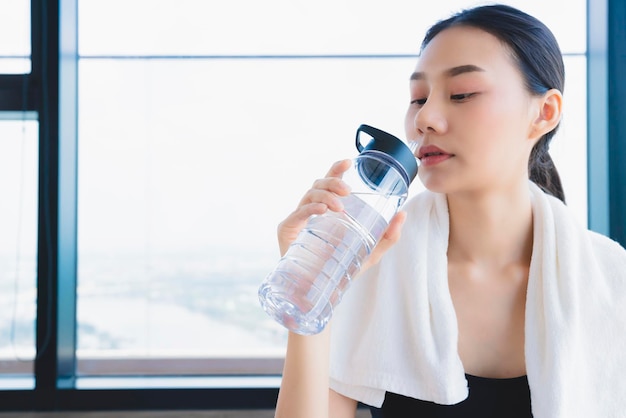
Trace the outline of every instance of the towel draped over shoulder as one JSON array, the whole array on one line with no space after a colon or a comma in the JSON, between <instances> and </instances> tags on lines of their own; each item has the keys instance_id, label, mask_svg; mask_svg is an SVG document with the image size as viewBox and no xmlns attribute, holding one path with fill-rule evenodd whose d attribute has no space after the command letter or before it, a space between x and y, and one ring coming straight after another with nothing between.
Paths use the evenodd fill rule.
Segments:
<instances>
[{"instance_id":1,"label":"towel draped over shoulder","mask_svg":"<svg viewBox=\"0 0 626 418\"><path fill-rule=\"evenodd\" d=\"M532 254L527 292L525 320L525 354L533 415L537 418L626 417L626 250L613 240L588 230L579 223L564 204L529 181L532 200L534 229ZM445 195L425 191L407 201L403 208L408 214L401 237L377 265L365 272L351 285L333 316L331 332L330 386L336 391L366 404L380 407L387 391L442 404L455 404L469 396L465 372L457 351L458 333L457 320L448 286L447 269L447 250L449 230L449 215Z\"/></svg>"}]
</instances>

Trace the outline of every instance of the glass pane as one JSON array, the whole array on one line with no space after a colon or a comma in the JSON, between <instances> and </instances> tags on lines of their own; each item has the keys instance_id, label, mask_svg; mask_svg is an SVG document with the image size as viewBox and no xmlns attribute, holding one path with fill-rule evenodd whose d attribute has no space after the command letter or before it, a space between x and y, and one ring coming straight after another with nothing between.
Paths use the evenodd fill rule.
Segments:
<instances>
[{"instance_id":1,"label":"glass pane","mask_svg":"<svg viewBox=\"0 0 626 418\"><path fill-rule=\"evenodd\" d=\"M551 144L550 153L559 172L563 185L567 204L575 213L582 225L588 226L587 193L587 121L586 60L585 56L565 56L566 83L564 91L564 113L560 127Z\"/></svg>"},{"instance_id":2,"label":"glass pane","mask_svg":"<svg viewBox=\"0 0 626 418\"><path fill-rule=\"evenodd\" d=\"M31 51L30 16L30 0L0 0L0 74L20 74L29 73L31 69L30 58Z\"/></svg>"},{"instance_id":3,"label":"glass pane","mask_svg":"<svg viewBox=\"0 0 626 418\"><path fill-rule=\"evenodd\" d=\"M31 72L31 60L28 58L4 58L0 57L0 74L27 74Z\"/></svg>"},{"instance_id":4,"label":"glass pane","mask_svg":"<svg viewBox=\"0 0 626 418\"><path fill-rule=\"evenodd\" d=\"M79 246L78 359L133 356L144 357L275 357L283 354L285 333L261 310L255 293L261 281L279 259L275 233L277 223L291 211L313 179L322 176L333 161L357 155L353 144L356 127L365 122L403 137L403 121L408 99L408 76L414 67L414 58L400 59L125 60L82 60L80 64L79 159ZM562 175L570 205L586 223L584 57L567 57L567 109L561 131L554 140L553 154ZM413 192L421 191L421 184L413 184Z\"/></svg>"},{"instance_id":5,"label":"glass pane","mask_svg":"<svg viewBox=\"0 0 626 418\"><path fill-rule=\"evenodd\" d=\"M233 368L257 367L241 359L282 356L285 333L259 309L255 289L277 261L275 226L294 206L303 190L336 159L353 156L354 129L362 122L378 126L402 137L408 75L415 59L279 59L283 55L318 55L415 54L427 25L455 10L475 4L464 0L453 0L436 7L408 1L378 3L281 1L253 2L242 0L216 4L199 0L79 1L80 54L102 57L80 62L79 251L78 348L79 372L96 374L108 369L85 362L90 359L141 359L152 370L166 363L149 359L220 358L215 370L225 371L224 359L235 359ZM585 57L585 32L573 29L585 26L585 1L508 1L538 17L553 29L565 53L568 77L566 114L551 151L561 174L568 202L582 222L586 223ZM217 55L234 57L220 60L106 60L106 55ZM239 54L277 56L269 59L236 59ZM201 373L193 362L184 366L189 373ZM558 18L566 6L569 19ZM420 192L421 184L416 184L411 192Z\"/></svg>"},{"instance_id":6,"label":"glass pane","mask_svg":"<svg viewBox=\"0 0 626 418\"><path fill-rule=\"evenodd\" d=\"M124 0L79 1L79 54L84 55L244 55L379 54L415 54L428 26L456 10L476 4L475 0L447 0L436 5L412 0L391 0L383 2L341 1L268 0L264 1L234 0L223 2L208 2L204 0L136 0L131 2ZM578 53L586 51L586 20L586 0L511 0L503 2L520 8L543 20L555 33L565 53ZM563 10L567 10L567 19L563 18Z\"/></svg>"},{"instance_id":7,"label":"glass pane","mask_svg":"<svg viewBox=\"0 0 626 418\"><path fill-rule=\"evenodd\" d=\"M367 122L401 134L409 74L414 64L412 59L400 60L197 60L149 61L82 60L80 64L79 155L79 244L78 358L127 355L154 356L262 357L279 355L283 353L285 333L261 310L255 291L277 261L276 224L292 209L311 180L323 174L334 160L355 155L354 134L359 123Z\"/></svg>"},{"instance_id":8,"label":"glass pane","mask_svg":"<svg viewBox=\"0 0 626 418\"><path fill-rule=\"evenodd\" d=\"M0 206L0 282L0 374L0 385L3 389L8 385L4 378L27 375L32 375L35 352L36 280L37 235L38 149L38 125L36 121L28 120L9 120L0 118L0 193L3 202Z\"/></svg>"}]
</instances>

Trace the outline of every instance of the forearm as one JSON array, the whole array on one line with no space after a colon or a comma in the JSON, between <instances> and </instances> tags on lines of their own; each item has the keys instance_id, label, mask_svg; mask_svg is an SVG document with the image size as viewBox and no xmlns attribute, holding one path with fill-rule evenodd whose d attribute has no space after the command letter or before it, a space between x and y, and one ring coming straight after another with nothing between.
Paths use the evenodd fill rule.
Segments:
<instances>
[{"instance_id":1,"label":"forearm","mask_svg":"<svg viewBox=\"0 0 626 418\"><path fill-rule=\"evenodd\" d=\"M281 387L279 392L275 418L319 418L328 417L329 411L329 348L330 331L328 327L318 335L304 336L293 333L289 334Z\"/></svg>"}]
</instances>

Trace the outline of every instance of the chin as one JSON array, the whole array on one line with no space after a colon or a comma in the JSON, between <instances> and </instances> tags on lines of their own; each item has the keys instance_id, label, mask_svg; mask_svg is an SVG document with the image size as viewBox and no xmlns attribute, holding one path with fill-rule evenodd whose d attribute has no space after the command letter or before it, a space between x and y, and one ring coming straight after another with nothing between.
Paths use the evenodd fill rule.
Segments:
<instances>
[{"instance_id":1,"label":"chin","mask_svg":"<svg viewBox=\"0 0 626 418\"><path fill-rule=\"evenodd\" d=\"M450 193L453 189L451 182L444 180L435 176L424 175L419 177L421 182L426 189L432 192L445 194ZM417 174L419 175L419 170Z\"/></svg>"}]
</instances>

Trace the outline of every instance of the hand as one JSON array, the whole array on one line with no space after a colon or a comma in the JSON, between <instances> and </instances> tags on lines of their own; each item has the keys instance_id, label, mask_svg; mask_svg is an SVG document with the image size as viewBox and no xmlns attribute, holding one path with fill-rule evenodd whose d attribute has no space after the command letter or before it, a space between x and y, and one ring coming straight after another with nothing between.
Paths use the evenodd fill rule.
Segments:
<instances>
[{"instance_id":1,"label":"hand","mask_svg":"<svg viewBox=\"0 0 626 418\"><path fill-rule=\"evenodd\" d=\"M339 197L348 195L350 191L349 186L341 180L343 173L348 170L351 164L351 160L342 160L333 164L324 178L315 181L311 189L306 192L295 211L278 225L278 238L281 255L285 254L289 246L296 238L298 234L307 223L309 216L323 214L328 210L339 211L343 210L343 205ZM364 262L361 268L361 272L379 262L384 253L395 244L400 237L402 226L406 218L406 212L400 210L390 221L389 225L370 255Z\"/></svg>"},{"instance_id":2,"label":"hand","mask_svg":"<svg viewBox=\"0 0 626 418\"><path fill-rule=\"evenodd\" d=\"M278 238L281 256L285 254L289 246L296 238L298 234L306 224L308 218L312 215L319 215L324 213L328 210L336 211L338 212L343 210L343 205L339 197L348 195L351 192L349 186L341 180L342 175L351 166L351 160L346 159L334 163L324 178L316 180L311 187L305 194L294 211L278 225Z\"/></svg>"}]
</instances>

